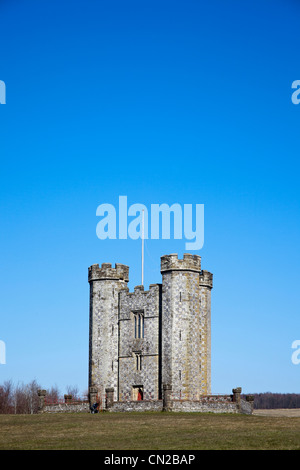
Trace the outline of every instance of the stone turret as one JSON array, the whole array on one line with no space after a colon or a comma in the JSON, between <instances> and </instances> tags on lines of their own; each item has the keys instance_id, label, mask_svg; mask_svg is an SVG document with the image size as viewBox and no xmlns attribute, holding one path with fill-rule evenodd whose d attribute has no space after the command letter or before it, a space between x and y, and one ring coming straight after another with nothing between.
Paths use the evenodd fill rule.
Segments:
<instances>
[{"instance_id":1,"label":"stone turret","mask_svg":"<svg viewBox=\"0 0 300 470\"><path fill-rule=\"evenodd\" d=\"M108 263L103 263L100 268L98 264L91 265L88 270L88 278L90 285L90 328L89 359L89 387L96 387L98 391L98 395L104 404L105 400L105 389L113 387L116 394L118 382L118 302L119 292L126 287L129 280L129 267L121 264L116 264L114 268Z\"/></svg>"},{"instance_id":2,"label":"stone turret","mask_svg":"<svg viewBox=\"0 0 300 470\"><path fill-rule=\"evenodd\" d=\"M207 340L207 323L204 319L206 314L203 310L200 297L201 259L199 255L184 254L183 259L178 259L177 253L161 257L162 289L162 382L172 386L172 395L174 399L198 399L202 394L206 394L210 388L210 375L206 371L210 367L206 358L211 356L207 348L210 344Z\"/></svg>"},{"instance_id":3,"label":"stone turret","mask_svg":"<svg viewBox=\"0 0 300 470\"><path fill-rule=\"evenodd\" d=\"M210 290L213 286L213 274L207 271L203 270L200 274L200 286L210 288Z\"/></svg>"}]
</instances>

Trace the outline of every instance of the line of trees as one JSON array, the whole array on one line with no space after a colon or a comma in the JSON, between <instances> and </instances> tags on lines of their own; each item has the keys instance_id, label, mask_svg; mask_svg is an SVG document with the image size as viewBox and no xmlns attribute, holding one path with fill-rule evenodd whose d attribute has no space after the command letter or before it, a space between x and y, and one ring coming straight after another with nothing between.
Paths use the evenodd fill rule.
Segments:
<instances>
[{"instance_id":1,"label":"line of trees","mask_svg":"<svg viewBox=\"0 0 300 470\"><path fill-rule=\"evenodd\" d=\"M300 408L300 394L294 393L278 393L266 392L264 393L257 393L253 394L254 398L254 409L287 409Z\"/></svg>"},{"instance_id":2,"label":"line of trees","mask_svg":"<svg viewBox=\"0 0 300 470\"><path fill-rule=\"evenodd\" d=\"M38 396L38 390L43 388L34 380L27 384L21 383L15 385L10 381L5 381L0 387L0 414L34 414L38 412L38 405L39 401ZM47 390L47 399L54 403L63 399L57 386L54 386ZM72 395L74 399L79 399L79 392L77 386L67 386L67 394Z\"/></svg>"}]
</instances>

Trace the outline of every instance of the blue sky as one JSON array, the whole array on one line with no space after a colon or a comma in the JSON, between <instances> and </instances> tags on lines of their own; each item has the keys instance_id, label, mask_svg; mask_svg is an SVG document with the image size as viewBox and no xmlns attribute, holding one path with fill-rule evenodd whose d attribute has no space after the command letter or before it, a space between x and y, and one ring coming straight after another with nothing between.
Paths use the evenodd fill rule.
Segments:
<instances>
[{"instance_id":1,"label":"blue sky","mask_svg":"<svg viewBox=\"0 0 300 470\"><path fill-rule=\"evenodd\" d=\"M45 389L57 385L64 394L68 385L77 385L82 392L88 388L88 265L101 262L122 263L130 265L130 289L140 282L140 240L99 240L96 235L96 209L102 202L117 205L119 195L127 195L129 203L205 204L205 242L200 254L203 268L214 273L214 288L212 292L212 392L230 394L232 387L241 386L245 392L300 392L300 366L292 363L292 342L300 338L299 303L299 272L300 198L299 193L300 107L291 103L292 82L300 78L299 47L300 8L298 1L199 1L153 0L149 1L1 0L0 5L1 79L6 83L6 105L0 105L0 203L1 207L0 254L0 339L6 343L6 365L0 365L0 381L27 382L35 378ZM160 281L160 255L176 252L181 257L185 251L185 240L147 240L145 255L145 286Z\"/></svg>"}]
</instances>

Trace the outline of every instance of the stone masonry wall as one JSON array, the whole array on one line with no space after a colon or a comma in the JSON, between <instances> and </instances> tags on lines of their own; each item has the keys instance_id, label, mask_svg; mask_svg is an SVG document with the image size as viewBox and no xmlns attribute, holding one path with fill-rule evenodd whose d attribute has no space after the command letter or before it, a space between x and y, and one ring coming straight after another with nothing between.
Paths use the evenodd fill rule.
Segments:
<instances>
[{"instance_id":1,"label":"stone masonry wall","mask_svg":"<svg viewBox=\"0 0 300 470\"><path fill-rule=\"evenodd\" d=\"M90 407L89 403L72 404L62 403L60 404L47 405L43 408L42 413L86 413L90 412Z\"/></svg>"},{"instance_id":2,"label":"stone masonry wall","mask_svg":"<svg viewBox=\"0 0 300 470\"><path fill-rule=\"evenodd\" d=\"M148 401L142 400L144 401L131 401L115 402L109 411L112 412L129 412L138 411L142 412L149 411L162 411L162 400L154 400Z\"/></svg>"},{"instance_id":3,"label":"stone masonry wall","mask_svg":"<svg viewBox=\"0 0 300 470\"><path fill-rule=\"evenodd\" d=\"M160 393L160 339L159 330L161 305L161 285L150 285L148 292L144 290L143 286L136 286L134 292L130 293L125 290L121 291L119 295L119 336L120 340L119 349L119 401L133 400L133 387L143 386L144 400L158 400ZM142 321L140 334L138 335L136 330L138 327L137 321L138 316L142 316Z\"/></svg>"},{"instance_id":4,"label":"stone masonry wall","mask_svg":"<svg viewBox=\"0 0 300 470\"><path fill-rule=\"evenodd\" d=\"M212 397L206 397L202 399L197 401L187 400L173 400L171 405L174 412L202 412L225 413L238 413L239 409L236 403L232 402L228 396L228 398L224 396L216 398Z\"/></svg>"}]
</instances>

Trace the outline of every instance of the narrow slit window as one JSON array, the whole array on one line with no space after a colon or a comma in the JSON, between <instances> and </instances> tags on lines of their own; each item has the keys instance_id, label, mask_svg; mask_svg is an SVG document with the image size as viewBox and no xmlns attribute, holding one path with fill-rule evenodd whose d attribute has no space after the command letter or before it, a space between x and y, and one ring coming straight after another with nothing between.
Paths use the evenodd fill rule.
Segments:
<instances>
[{"instance_id":1,"label":"narrow slit window","mask_svg":"<svg viewBox=\"0 0 300 470\"><path fill-rule=\"evenodd\" d=\"M142 361L141 354L139 353L135 353L135 368L138 372L139 371L142 369Z\"/></svg>"},{"instance_id":2,"label":"narrow slit window","mask_svg":"<svg viewBox=\"0 0 300 470\"><path fill-rule=\"evenodd\" d=\"M141 313L135 313L134 316L134 336L137 340L138 339L144 338L144 315Z\"/></svg>"}]
</instances>

